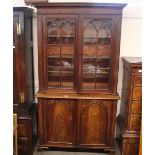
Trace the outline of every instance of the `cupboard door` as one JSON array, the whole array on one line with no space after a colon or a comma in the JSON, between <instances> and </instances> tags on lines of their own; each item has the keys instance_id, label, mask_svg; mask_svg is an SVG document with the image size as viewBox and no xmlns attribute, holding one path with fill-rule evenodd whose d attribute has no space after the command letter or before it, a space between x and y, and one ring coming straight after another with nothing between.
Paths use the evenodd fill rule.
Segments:
<instances>
[{"instance_id":1,"label":"cupboard door","mask_svg":"<svg viewBox=\"0 0 155 155\"><path fill-rule=\"evenodd\" d=\"M44 78L43 82L47 81L44 85L45 88L52 89L62 90L63 89L68 90L72 90L76 89L75 83L76 77L75 64L76 66L76 55L75 57L76 51L75 53L76 45L76 16L67 15L65 16L60 16L50 15L52 16L48 16L44 17L44 23L43 27L44 35L43 41L44 39L44 47L45 51L44 60L45 64L44 71Z\"/></svg>"},{"instance_id":2,"label":"cupboard door","mask_svg":"<svg viewBox=\"0 0 155 155\"><path fill-rule=\"evenodd\" d=\"M55 99L50 100L46 99L47 100L41 100L42 103L39 102L39 104L43 104L42 105L38 107L42 107L42 109L39 108L39 117L39 121L40 125L42 125L43 132L40 131L42 139L41 139L44 144L57 145L64 145L68 146L70 145L74 145L75 141L75 101L73 100L67 100L61 99L63 100ZM42 112L42 117L41 115ZM41 121L42 119L42 123Z\"/></svg>"},{"instance_id":3,"label":"cupboard door","mask_svg":"<svg viewBox=\"0 0 155 155\"><path fill-rule=\"evenodd\" d=\"M102 147L107 145L110 143L110 139L112 127L112 120L111 115L112 105L110 101L94 100L81 100L79 104L78 105L78 119L79 137L79 145L82 146L91 146Z\"/></svg>"}]
</instances>

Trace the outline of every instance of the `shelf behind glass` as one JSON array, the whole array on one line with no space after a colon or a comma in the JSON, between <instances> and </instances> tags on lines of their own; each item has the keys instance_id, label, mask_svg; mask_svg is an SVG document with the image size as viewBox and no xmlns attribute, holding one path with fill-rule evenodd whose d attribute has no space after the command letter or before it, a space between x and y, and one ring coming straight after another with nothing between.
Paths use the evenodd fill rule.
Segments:
<instances>
[{"instance_id":1,"label":"shelf behind glass","mask_svg":"<svg viewBox=\"0 0 155 155\"><path fill-rule=\"evenodd\" d=\"M109 86L108 87L108 83L96 83L96 86L95 83L90 83L86 82L88 83L82 83L82 89L85 90L107 90Z\"/></svg>"},{"instance_id":2,"label":"shelf behind glass","mask_svg":"<svg viewBox=\"0 0 155 155\"><path fill-rule=\"evenodd\" d=\"M57 89L61 88L66 89L73 89L74 85L74 83L72 82L61 82L61 85L60 82L48 82L48 88L53 88Z\"/></svg>"},{"instance_id":3,"label":"shelf behind glass","mask_svg":"<svg viewBox=\"0 0 155 155\"><path fill-rule=\"evenodd\" d=\"M89 60L87 59L110 59L110 57L102 55L95 55L97 56L91 55L83 55L83 61L85 59Z\"/></svg>"},{"instance_id":4,"label":"shelf behind glass","mask_svg":"<svg viewBox=\"0 0 155 155\"><path fill-rule=\"evenodd\" d=\"M58 38L74 38L76 36L74 35L63 35L61 36L49 34L48 35L47 37Z\"/></svg>"},{"instance_id":5,"label":"shelf behind glass","mask_svg":"<svg viewBox=\"0 0 155 155\"><path fill-rule=\"evenodd\" d=\"M52 66L48 66L48 72L53 71L61 71L59 70L64 71L74 71L74 68L72 67L66 67Z\"/></svg>"},{"instance_id":6,"label":"shelf behind glass","mask_svg":"<svg viewBox=\"0 0 155 155\"><path fill-rule=\"evenodd\" d=\"M74 45L70 44L66 45L49 45L47 46L48 58L60 58L58 57L67 58L74 58L74 50L75 52L74 47L75 49Z\"/></svg>"},{"instance_id":7,"label":"shelf behind glass","mask_svg":"<svg viewBox=\"0 0 155 155\"><path fill-rule=\"evenodd\" d=\"M97 77L101 77L101 78L106 76L106 75L110 73L108 72L97 73L93 72L83 72L83 77L86 78L86 77L90 78L94 78L94 76ZM95 74L96 74L96 75L95 76Z\"/></svg>"},{"instance_id":8,"label":"shelf behind glass","mask_svg":"<svg viewBox=\"0 0 155 155\"><path fill-rule=\"evenodd\" d=\"M110 45L111 43L111 37L106 37L102 36L104 37L89 36L83 36L83 44L86 45Z\"/></svg>"},{"instance_id":9,"label":"shelf behind glass","mask_svg":"<svg viewBox=\"0 0 155 155\"><path fill-rule=\"evenodd\" d=\"M62 76L60 77L65 76L63 77L68 76L74 76L74 72L72 71L48 71L48 77L52 76L50 77L58 76Z\"/></svg>"},{"instance_id":10,"label":"shelf behind glass","mask_svg":"<svg viewBox=\"0 0 155 155\"><path fill-rule=\"evenodd\" d=\"M68 88L72 89L74 85L74 74L73 72L63 71L59 72L61 71L50 71L52 72L48 72L48 87L53 88Z\"/></svg>"},{"instance_id":11,"label":"shelf behind glass","mask_svg":"<svg viewBox=\"0 0 155 155\"><path fill-rule=\"evenodd\" d=\"M84 45L83 48L83 54L85 57L85 55L90 56L93 57L91 56L98 57L110 57L110 52L111 46L109 45Z\"/></svg>"},{"instance_id":12,"label":"shelf behind glass","mask_svg":"<svg viewBox=\"0 0 155 155\"><path fill-rule=\"evenodd\" d=\"M56 67L69 68L73 68L74 66L74 59L68 58L62 58L56 57L58 58L48 58L48 66Z\"/></svg>"},{"instance_id":13,"label":"shelf behind glass","mask_svg":"<svg viewBox=\"0 0 155 155\"><path fill-rule=\"evenodd\" d=\"M74 56L72 55L61 55L61 60L62 59L74 59ZM53 56L48 56L48 58L55 59L56 59L60 58L60 55L51 55Z\"/></svg>"},{"instance_id":14,"label":"shelf behind glass","mask_svg":"<svg viewBox=\"0 0 155 155\"><path fill-rule=\"evenodd\" d=\"M47 43L50 44L74 44L75 40L75 37L48 37L47 39Z\"/></svg>"}]
</instances>

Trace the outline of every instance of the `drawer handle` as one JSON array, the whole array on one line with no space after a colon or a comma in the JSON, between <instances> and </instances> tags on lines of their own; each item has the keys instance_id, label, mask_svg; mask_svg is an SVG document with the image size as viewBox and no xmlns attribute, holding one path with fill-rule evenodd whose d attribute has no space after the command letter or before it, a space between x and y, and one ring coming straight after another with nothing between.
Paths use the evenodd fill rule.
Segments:
<instances>
[{"instance_id":1,"label":"drawer handle","mask_svg":"<svg viewBox=\"0 0 155 155\"><path fill-rule=\"evenodd\" d=\"M139 73L143 72L141 71L143 70L138 70Z\"/></svg>"}]
</instances>

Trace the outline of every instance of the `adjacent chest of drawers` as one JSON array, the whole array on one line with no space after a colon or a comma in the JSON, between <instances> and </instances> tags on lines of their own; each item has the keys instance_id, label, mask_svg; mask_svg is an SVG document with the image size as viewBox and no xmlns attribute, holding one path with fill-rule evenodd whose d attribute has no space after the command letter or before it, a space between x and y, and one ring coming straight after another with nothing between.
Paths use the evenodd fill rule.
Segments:
<instances>
[{"instance_id":1,"label":"adjacent chest of drawers","mask_svg":"<svg viewBox=\"0 0 155 155\"><path fill-rule=\"evenodd\" d=\"M118 124L120 128L121 132L121 151L122 155L138 155L139 143L139 137L141 125L142 109L142 65L141 58L137 58L125 57L123 59L123 85L121 103L120 115L118 117Z\"/></svg>"}]
</instances>

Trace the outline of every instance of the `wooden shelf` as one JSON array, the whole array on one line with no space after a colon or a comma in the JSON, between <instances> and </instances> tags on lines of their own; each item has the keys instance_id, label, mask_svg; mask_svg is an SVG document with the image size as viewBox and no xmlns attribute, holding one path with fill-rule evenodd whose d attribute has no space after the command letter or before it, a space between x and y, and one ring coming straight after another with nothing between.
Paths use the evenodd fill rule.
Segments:
<instances>
[{"instance_id":1,"label":"wooden shelf","mask_svg":"<svg viewBox=\"0 0 155 155\"><path fill-rule=\"evenodd\" d=\"M59 38L75 38L75 36L72 36L68 35L64 36L52 35L48 35L48 37Z\"/></svg>"},{"instance_id":2,"label":"wooden shelf","mask_svg":"<svg viewBox=\"0 0 155 155\"><path fill-rule=\"evenodd\" d=\"M96 75L109 74L109 72L105 72L97 73L96 71ZM90 76L93 74L95 75L95 72L83 72L83 74L90 74ZM91 78L92 77L90 77L90 78Z\"/></svg>"},{"instance_id":3,"label":"wooden shelf","mask_svg":"<svg viewBox=\"0 0 155 155\"><path fill-rule=\"evenodd\" d=\"M60 43L62 44L59 43L57 44L47 44L47 46L59 46L57 45L62 46L75 46L75 44L66 44L62 43L64 44Z\"/></svg>"},{"instance_id":4,"label":"wooden shelf","mask_svg":"<svg viewBox=\"0 0 155 155\"><path fill-rule=\"evenodd\" d=\"M89 47L93 46L91 47L98 47L107 46L111 46L111 44L107 45L109 44L90 44L86 45L88 44L83 44L83 47L88 46Z\"/></svg>"},{"instance_id":5,"label":"wooden shelf","mask_svg":"<svg viewBox=\"0 0 155 155\"><path fill-rule=\"evenodd\" d=\"M61 71L61 74L60 71L48 71L49 75L48 73L48 77L60 77L60 75L63 77L73 77L74 76L74 72ZM50 74L51 74L51 75L50 76Z\"/></svg>"},{"instance_id":6,"label":"wooden shelf","mask_svg":"<svg viewBox=\"0 0 155 155\"><path fill-rule=\"evenodd\" d=\"M74 70L74 67L59 67L53 66L49 66L47 67L51 69L55 69L57 71L61 69L61 71L70 71ZM48 72L50 72L49 70ZM53 70L53 71L54 71L55 70Z\"/></svg>"},{"instance_id":7,"label":"wooden shelf","mask_svg":"<svg viewBox=\"0 0 155 155\"><path fill-rule=\"evenodd\" d=\"M66 43L50 43L49 45L49 43L46 45L51 46L52 45L59 46L57 45L62 46L75 46L75 44L74 43L70 44Z\"/></svg>"},{"instance_id":8,"label":"wooden shelf","mask_svg":"<svg viewBox=\"0 0 155 155\"><path fill-rule=\"evenodd\" d=\"M61 55L61 58L60 56L60 55L54 55L52 56L48 56L48 58L59 58L63 59L64 58L74 59L74 56L70 55Z\"/></svg>"},{"instance_id":9,"label":"wooden shelf","mask_svg":"<svg viewBox=\"0 0 155 155\"><path fill-rule=\"evenodd\" d=\"M110 59L110 57L102 56L98 55L95 57L93 56L95 55L91 56L85 56L84 54L83 59L96 59L96 58L99 59Z\"/></svg>"}]
</instances>

